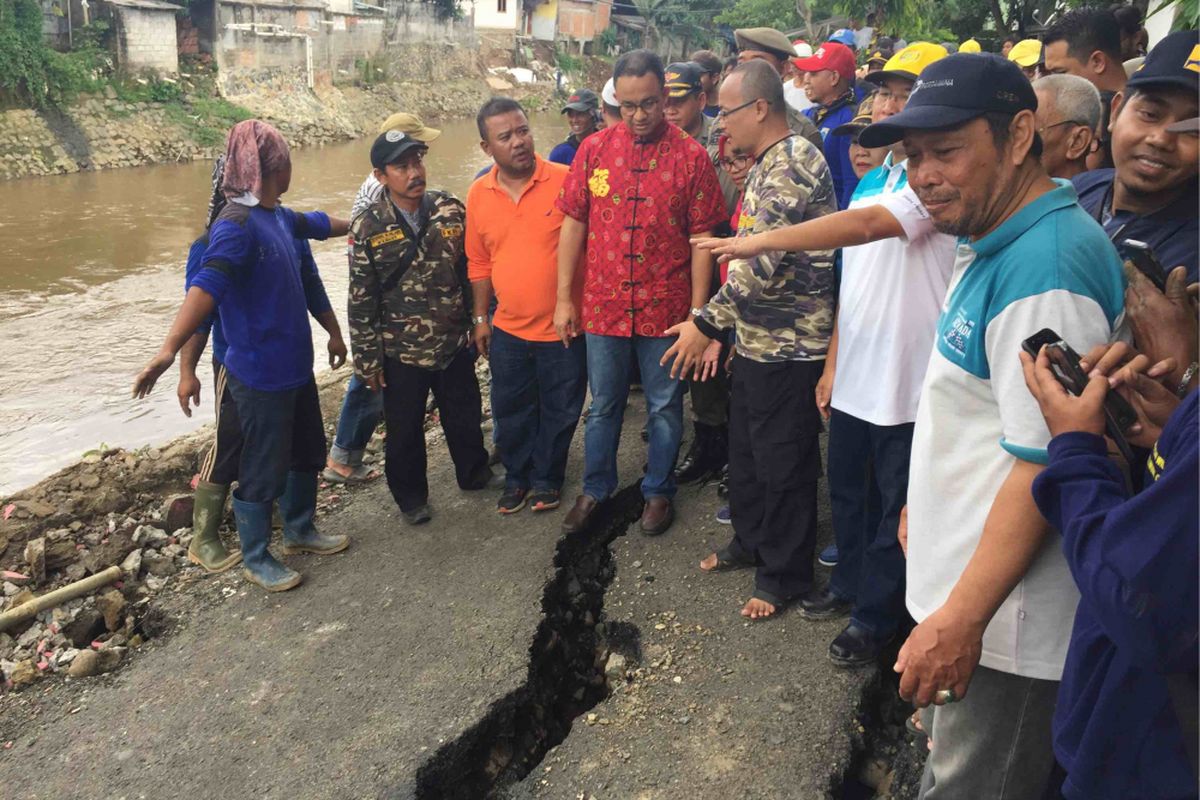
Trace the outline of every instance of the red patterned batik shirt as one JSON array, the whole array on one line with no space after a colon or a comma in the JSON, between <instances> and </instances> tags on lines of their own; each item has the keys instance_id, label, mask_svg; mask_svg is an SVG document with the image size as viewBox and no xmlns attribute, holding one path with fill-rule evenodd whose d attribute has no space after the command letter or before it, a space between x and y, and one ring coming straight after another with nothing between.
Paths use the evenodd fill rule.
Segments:
<instances>
[{"instance_id":1,"label":"red patterned batik shirt","mask_svg":"<svg viewBox=\"0 0 1200 800\"><path fill-rule=\"evenodd\" d=\"M557 205L564 213L587 225L586 270L581 316L584 332L598 335L664 337L666 329L688 318L691 299L691 252L689 236L713 229L727 216L715 169L705 149L676 126L663 122L657 134L637 139L623 123L589 136L579 147Z\"/></svg>"}]
</instances>

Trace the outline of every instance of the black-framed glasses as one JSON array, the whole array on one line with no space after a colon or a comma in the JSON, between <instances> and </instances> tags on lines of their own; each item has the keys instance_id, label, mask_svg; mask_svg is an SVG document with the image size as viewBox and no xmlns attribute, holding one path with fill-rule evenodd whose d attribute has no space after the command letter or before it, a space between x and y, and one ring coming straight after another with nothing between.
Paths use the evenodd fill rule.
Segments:
<instances>
[{"instance_id":1,"label":"black-framed glasses","mask_svg":"<svg viewBox=\"0 0 1200 800\"><path fill-rule=\"evenodd\" d=\"M727 171L732 171L746 168L753 160L753 157L747 154L736 155L720 159L719 164Z\"/></svg>"},{"instance_id":2,"label":"black-framed glasses","mask_svg":"<svg viewBox=\"0 0 1200 800\"><path fill-rule=\"evenodd\" d=\"M620 108L623 114L636 115L639 110L647 114L652 113L662 102L662 97L653 97L645 100L640 103L626 102L620 102Z\"/></svg>"},{"instance_id":3,"label":"black-framed glasses","mask_svg":"<svg viewBox=\"0 0 1200 800\"><path fill-rule=\"evenodd\" d=\"M734 108L726 110L723 109L717 112L717 117L721 119L726 119L731 115L756 103L760 100L769 104L770 106L770 101L764 100L758 98L746 102Z\"/></svg>"}]
</instances>

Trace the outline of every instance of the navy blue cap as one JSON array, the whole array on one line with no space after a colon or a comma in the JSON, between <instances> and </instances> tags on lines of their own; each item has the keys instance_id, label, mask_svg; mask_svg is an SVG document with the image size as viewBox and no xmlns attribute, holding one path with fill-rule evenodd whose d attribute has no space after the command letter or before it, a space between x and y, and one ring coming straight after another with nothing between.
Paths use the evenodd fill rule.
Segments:
<instances>
[{"instance_id":1,"label":"navy blue cap","mask_svg":"<svg viewBox=\"0 0 1200 800\"><path fill-rule=\"evenodd\" d=\"M1036 111L1037 99L1031 84L1016 64L996 54L953 54L933 62L922 71L912 90L905 108L902 112L872 125L862 132L859 141L862 146L872 148L890 145L902 139L906 130L932 130L953 128L990 112L1015 114L1023 110Z\"/></svg>"},{"instance_id":2,"label":"navy blue cap","mask_svg":"<svg viewBox=\"0 0 1200 800\"><path fill-rule=\"evenodd\" d=\"M1125 87L1130 90L1150 86L1171 86L1196 91L1200 85L1200 33L1196 30L1175 32L1162 39L1147 55L1142 65L1129 79Z\"/></svg>"}]
</instances>

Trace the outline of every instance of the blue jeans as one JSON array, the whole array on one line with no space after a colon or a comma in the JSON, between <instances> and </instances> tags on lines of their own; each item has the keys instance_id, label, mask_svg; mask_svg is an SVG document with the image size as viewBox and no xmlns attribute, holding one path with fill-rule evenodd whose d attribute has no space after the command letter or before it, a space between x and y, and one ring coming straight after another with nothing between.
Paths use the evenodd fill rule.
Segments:
<instances>
[{"instance_id":1,"label":"blue jeans","mask_svg":"<svg viewBox=\"0 0 1200 800\"><path fill-rule=\"evenodd\" d=\"M586 334L588 375L592 400L585 431L585 469L583 493L599 501L605 500L617 490L617 453L629 387L629 373L633 355L637 360L648 411L648 467L642 483L643 497L673 497L676 491L673 470L682 435L683 382L670 377L668 368L660 365L660 359L675 341L674 337L620 337Z\"/></svg>"},{"instance_id":2,"label":"blue jeans","mask_svg":"<svg viewBox=\"0 0 1200 800\"><path fill-rule=\"evenodd\" d=\"M329 454L330 459L337 463L352 467L361 466L365 449L383 413L383 401L382 392L371 392L356 373L351 378L344 397L334 442Z\"/></svg>"},{"instance_id":3,"label":"blue jeans","mask_svg":"<svg viewBox=\"0 0 1200 800\"><path fill-rule=\"evenodd\" d=\"M571 441L578 423L587 388L586 346L584 341L576 340L566 349L559 341L543 342L526 341L494 327L489 356L492 379L491 400L498 448L507 474L507 488L559 491L562 485Z\"/></svg>"},{"instance_id":4,"label":"blue jeans","mask_svg":"<svg viewBox=\"0 0 1200 800\"><path fill-rule=\"evenodd\" d=\"M906 502L911 447L914 425L878 426L833 409L829 427L828 448L828 477L834 533L839 552L839 560L831 575L830 587L836 595L855 601L851 620L880 638L893 633L907 616L904 603L905 587L905 560L897 538L899 515Z\"/></svg>"},{"instance_id":5,"label":"blue jeans","mask_svg":"<svg viewBox=\"0 0 1200 800\"><path fill-rule=\"evenodd\" d=\"M314 378L300 388L283 391L262 391L247 386L230 373L228 377L228 387L236 404L242 432L242 447L235 498L248 503L271 503L283 495L290 471L315 474L323 465L326 442L317 389Z\"/></svg>"}]
</instances>

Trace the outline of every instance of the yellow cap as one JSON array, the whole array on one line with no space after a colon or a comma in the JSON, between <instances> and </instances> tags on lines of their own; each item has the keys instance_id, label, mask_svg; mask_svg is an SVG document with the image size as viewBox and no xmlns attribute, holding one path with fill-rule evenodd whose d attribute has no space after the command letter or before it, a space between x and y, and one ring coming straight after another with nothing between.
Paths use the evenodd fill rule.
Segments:
<instances>
[{"instance_id":1,"label":"yellow cap","mask_svg":"<svg viewBox=\"0 0 1200 800\"><path fill-rule=\"evenodd\" d=\"M981 53L981 46L975 39L971 38L961 43L957 52L964 53Z\"/></svg>"},{"instance_id":2,"label":"yellow cap","mask_svg":"<svg viewBox=\"0 0 1200 800\"><path fill-rule=\"evenodd\" d=\"M888 79L898 78L915 81L927 66L947 56L948 52L944 46L927 42L915 42L900 50L886 62L882 70L867 73L866 80L882 85Z\"/></svg>"},{"instance_id":3,"label":"yellow cap","mask_svg":"<svg viewBox=\"0 0 1200 800\"><path fill-rule=\"evenodd\" d=\"M1009 52L1008 59L1025 68L1033 67L1042 61L1042 43L1035 39L1025 39L1015 44Z\"/></svg>"},{"instance_id":4,"label":"yellow cap","mask_svg":"<svg viewBox=\"0 0 1200 800\"><path fill-rule=\"evenodd\" d=\"M382 134L392 130L400 131L419 141L426 143L432 142L440 136L441 131L425 125L420 118L413 114L404 112L399 112L391 115L380 125L378 133Z\"/></svg>"}]
</instances>

